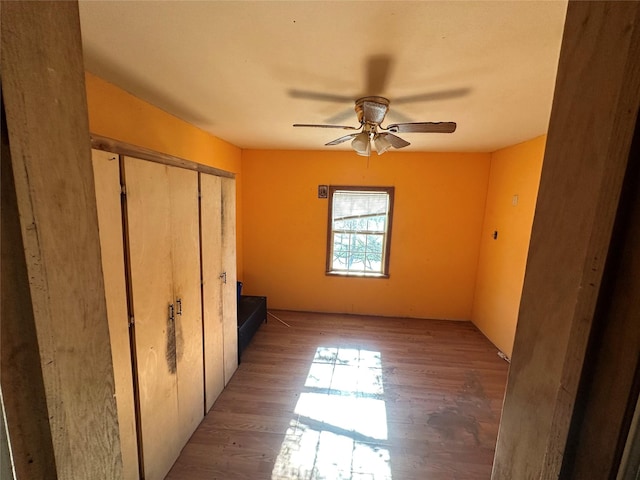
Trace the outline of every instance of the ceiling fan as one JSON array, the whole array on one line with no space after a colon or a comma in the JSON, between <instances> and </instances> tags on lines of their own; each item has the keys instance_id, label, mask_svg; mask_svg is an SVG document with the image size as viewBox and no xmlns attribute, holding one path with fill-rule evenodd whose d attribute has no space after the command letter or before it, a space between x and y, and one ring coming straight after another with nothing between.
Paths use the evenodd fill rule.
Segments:
<instances>
[{"instance_id":1,"label":"ceiling fan","mask_svg":"<svg viewBox=\"0 0 640 480\"><path fill-rule=\"evenodd\" d=\"M381 155L392 147L398 149L411 144L395 134L397 133L453 133L456 129L456 122L411 122L390 124L386 128L381 125L389 109L390 101L386 98L376 94L384 92L393 62L390 56L382 54L369 57L366 61L366 90L369 96L363 96L354 101L359 127L336 125L332 122L344 120L344 112L329 120L329 124L294 124L294 127L306 127L331 128L358 131L344 136L324 144L328 146L340 144L350 140L352 148L360 155L369 156L371 152L371 143L373 143L378 154ZM466 88L456 89L412 95L395 99L394 103L399 104L420 101L438 100L463 96L470 91ZM292 97L334 102L353 101L353 97L314 92L295 90L289 92Z\"/></svg>"},{"instance_id":2,"label":"ceiling fan","mask_svg":"<svg viewBox=\"0 0 640 480\"><path fill-rule=\"evenodd\" d=\"M456 122L414 122L390 124L386 128L381 126L389 107L390 102L387 98L376 96L361 97L355 101L355 109L360 126L358 127L340 125L320 124L293 124L294 127L334 128L339 129L361 131L357 133L351 133L324 144L328 146L340 144L350 140L352 148L360 155L369 156L371 152L371 142L375 145L376 152L380 155L392 148L400 149L411 144L394 133L453 133L456 129Z\"/></svg>"}]
</instances>

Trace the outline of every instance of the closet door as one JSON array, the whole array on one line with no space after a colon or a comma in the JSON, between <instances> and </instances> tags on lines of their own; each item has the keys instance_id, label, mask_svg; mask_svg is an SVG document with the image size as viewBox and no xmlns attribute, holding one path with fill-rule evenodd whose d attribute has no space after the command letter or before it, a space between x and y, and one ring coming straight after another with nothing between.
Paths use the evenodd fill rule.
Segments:
<instances>
[{"instance_id":1,"label":"closet door","mask_svg":"<svg viewBox=\"0 0 640 480\"><path fill-rule=\"evenodd\" d=\"M173 297L175 301L175 357L177 376L178 421L181 446L185 444L204 416L203 350L203 334L200 278L200 230L198 196L198 173L194 171L166 166L169 180L171 248L172 255Z\"/></svg>"},{"instance_id":2,"label":"closet door","mask_svg":"<svg viewBox=\"0 0 640 480\"><path fill-rule=\"evenodd\" d=\"M135 325L135 343L140 401L139 405L145 478L149 480L163 479L175 461L183 445L179 421L178 404L175 305L173 293L172 265L171 207L170 184L166 166L125 157L125 179L126 183L133 310Z\"/></svg>"},{"instance_id":3,"label":"closet door","mask_svg":"<svg viewBox=\"0 0 640 480\"><path fill-rule=\"evenodd\" d=\"M92 155L100 236L102 262L114 373L118 420L124 477L125 480L138 479L138 459L130 344L127 304L122 224L119 155L92 149Z\"/></svg>"},{"instance_id":4,"label":"closet door","mask_svg":"<svg viewBox=\"0 0 640 480\"><path fill-rule=\"evenodd\" d=\"M226 275L226 283L223 283L223 325L224 347L224 365L225 385L227 385L238 366L237 321L237 286L236 247L236 191L235 178L221 178L222 200L221 210L222 220L222 268Z\"/></svg>"},{"instance_id":5,"label":"closet door","mask_svg":"<svg viewBox=\"0 0 640 480\"><path fill-rule=\"evenodd\" d=\"M223 322L222 288L224 284L220 276L223 272L222 259L221 178L214 176L200 173L201 209L202 286L203 302L205 385L205 411L209 411L224 387Z\"/></svg>"}]
</instances>

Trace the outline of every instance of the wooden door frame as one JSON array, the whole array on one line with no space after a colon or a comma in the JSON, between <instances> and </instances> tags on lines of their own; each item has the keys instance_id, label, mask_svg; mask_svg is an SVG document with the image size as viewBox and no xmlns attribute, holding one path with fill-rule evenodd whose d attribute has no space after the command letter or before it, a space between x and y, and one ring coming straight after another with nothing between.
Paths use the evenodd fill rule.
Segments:
<instances>
[{"instance_id":1,"label":"wooden door frame","mask_svg":"<svg viewBox=\"0 0 640 480\"><path fill-rule=\"evenodd\" d=\"M572 2L568 6L549 130L534 221L513 353L495 456L492 479L534 479L585 478L582 464L589 459L607 463L597 471L589 471L589 478L606 478L616 467L614 454L593 451L597 443L592 431L585 427L599 417L607 417L607 396L593 395L607 384L605 375L595 374L587 368L606 342L616 342L633 333L637 337L638 326L628 318L613 323L615 312L632 315L633 300L625 296L627 287L635 288L639 298L638 285L614 285L621 259L609 251L638 238L632 225L621 219L614 233L614 222L633 210L633 198L620 200L625 177L632 189L639 187L630 152L640 104L640 2ZM609 368L631 368L631 378L636 368L634 354L599 357L610 363ZM591 333L599 325L613 324L606 339L595 336L592 348L587 348ZM615 401L626 404L633 396L632 381L627 378L626 392L619 392ZM640 277L638 261L625 264L624 278ZM619 420L606 436L609 441L625 435L624 426ZM638 342L629 346L637 358ZM597 400L598 408L581 408ZM630 256L628 245L622 254ZM578 388L584 373L583 388Z\"/></svg>"},{"instance_id":2,"label":"wooden door frame","mask_svg":"<svg viewBox=\"0 0 640 480\"><path fill-rule=\"evenodd\" d=\"M600 294L597 303L586 353L562 467L561 475L576 478L608 478L616 476L636 407L640 385L640 372L638 368L640 357L640 144L640 123L636 121L635 133L622 190Z\"/></svg>"},{"instance_id":3,"label":"wooden door frame","mask_svg":"<svg viewBox=\"0 0 640 480\"><path fill-rule=\"evenodd\" d=\"M21 335L6 335L8 323L16 321L11 313L18 310L24 331L30 332L24 355L12 358L3 355L2 370L37 371L34 382L41 385L39 396L29 397L30 384L16 375L1 378L3 389L10 381L13 393L27 399L26 409L35 406L37 414L30 417L16 408L15 402L6 402L7 422L17 474L22 478L72 479L89 478L119 479L123 476L108 325L91 157L79 14L77 2L36 2L2 1L0 5L2 91L12 174L2 178L3 186L15 187L15 208L2 211L3 225L7 214L16 228L12 239L22 248L12 257L2 259L2 278L8 270L12 272L16 283L2 284L2 343L20 349ZM19 435L23 442L13 442Z\"/></svg>"}]
</instances>

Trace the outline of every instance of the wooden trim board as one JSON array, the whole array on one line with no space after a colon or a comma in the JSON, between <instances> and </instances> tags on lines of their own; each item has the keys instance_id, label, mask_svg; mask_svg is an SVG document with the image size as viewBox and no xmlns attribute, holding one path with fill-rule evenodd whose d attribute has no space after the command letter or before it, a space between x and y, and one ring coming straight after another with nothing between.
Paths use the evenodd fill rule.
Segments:
<instances>
[{"instance_id":1,"label":"wooden trim board","mask_svg":"<svg viewBox=\"0 0 640 480\"><path fill-rule=\"evenodd\" d=\"M6 124L3 103L0 125L2 129L2 149L0 153L1 232L0 291L0 376L2 393L11 442L15 471L18 478L47 478L48 472L55 472L55 461L47 410L42 370L40 363L38 343L31 304L27 270L22 239ZM0 478L13 478L10 462L4 464ZM10 474L4 471L8 464Z\"/></svg>"},{"instance_id":2,"label":"wooden trim board","mask_svg":"<svg viewBox=\"0 0 640 480\"><path fill-rule=\"evenodd\" d=\"M138 146L95 134L91 134L91 142L92 148L106 151L126 156L196 171L200 172L228 178L235 178L235 174L224 170L191 161Z\"/></svg>"}]
</instances>

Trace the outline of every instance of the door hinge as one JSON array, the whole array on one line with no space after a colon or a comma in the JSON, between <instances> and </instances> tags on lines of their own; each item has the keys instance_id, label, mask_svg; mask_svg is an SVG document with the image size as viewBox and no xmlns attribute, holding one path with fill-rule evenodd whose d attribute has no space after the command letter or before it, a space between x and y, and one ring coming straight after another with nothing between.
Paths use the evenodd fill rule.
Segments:
<instances>
[{"instance_id":1,"label":"door hinge","mask_svg":"<svg viewBox=\"0 0 640 480\"><path fill-rule=\"evenodd\" d=\"M128 325L129 327L133 327L135 323L135 320L133 316L130 316L129 318Z\"/></svg>"},{"instance_id":2,"label":"door hinge","mask_svg":"<svg viewBox=\"0 0 640 480\"><path fill-rule=\"evenodd\" d=\"M121 186L121 195L126 196L126 187L123 183Z\"/></svg>"}]
</instances>

